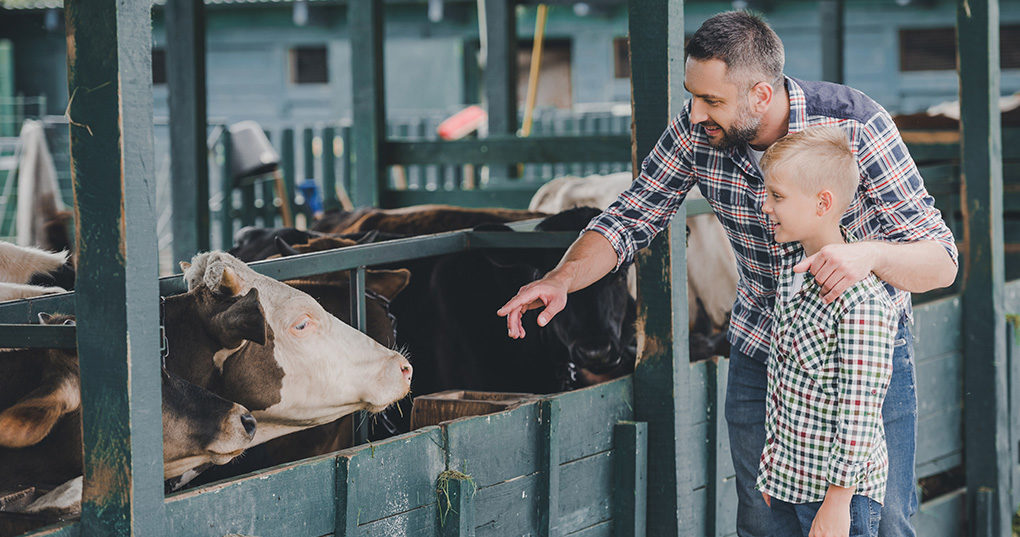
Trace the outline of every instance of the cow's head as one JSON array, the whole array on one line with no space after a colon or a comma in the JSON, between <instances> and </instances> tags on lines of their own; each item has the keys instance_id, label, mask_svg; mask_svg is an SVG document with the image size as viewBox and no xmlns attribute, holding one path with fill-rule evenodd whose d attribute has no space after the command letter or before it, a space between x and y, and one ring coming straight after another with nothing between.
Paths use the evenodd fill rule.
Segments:
<instances>
[{"instance_id":1,"label":"cow's head","mask_svg":"<svg viewBox=\"0 0 1020 537\"><path fill-rule=\"evenodd\" d=\"M399 353L383 346L328 313L309 295L255 272L242 262L224 252L210 252L197 255L186 268L185 276L189 289L204 287L217 294L242 295L256 289L269 329L265 346L245 342L238 351L228 353L217 367L222 372L223 394L234 400L245 394L257 394L262 404L251 408L259 422L256 443L296 430L325 423L362 409L378 412L409 393L412 368L408 361Z\"/></svg>"}]
</instances>

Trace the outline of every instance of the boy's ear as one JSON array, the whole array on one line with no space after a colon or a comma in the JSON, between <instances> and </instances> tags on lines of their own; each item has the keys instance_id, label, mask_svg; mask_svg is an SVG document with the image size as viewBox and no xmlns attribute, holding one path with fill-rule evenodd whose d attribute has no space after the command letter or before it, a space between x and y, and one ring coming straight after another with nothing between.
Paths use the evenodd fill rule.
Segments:
<instances>
[{"instance_id":1,"label":"boy's ear","mask_svg":"<svg viewBox=\"0 0 1020 537\"><path fill-rule=\"evenodd\" d=\"M832 192L828 190L822 190L818 195L818 206L816 211L818 216L823 216L833 209L834 203L834 197Z\"/></svg>"}]
</instances>

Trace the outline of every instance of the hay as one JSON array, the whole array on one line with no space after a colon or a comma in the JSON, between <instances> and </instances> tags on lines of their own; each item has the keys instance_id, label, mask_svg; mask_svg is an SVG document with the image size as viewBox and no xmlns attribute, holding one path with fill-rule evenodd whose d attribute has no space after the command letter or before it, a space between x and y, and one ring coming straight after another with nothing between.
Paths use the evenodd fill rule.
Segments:
<instances>
[{"instance_id":1,"label":"hay","mask_svg":"<svg viewBox=\"0 0 1020 537\"><path fill-rule=\"evenodd\" d=\"M477 486L470 475L454 470L447 470L439 474L436 486L437 504L439 512L441 526L445 526L446 517L453 508L449 493L449 480L465 481L471 484L472 492L477 491ZM445 510L444 507L444 498L445 500Z\"/></svg>"}]
</instances>

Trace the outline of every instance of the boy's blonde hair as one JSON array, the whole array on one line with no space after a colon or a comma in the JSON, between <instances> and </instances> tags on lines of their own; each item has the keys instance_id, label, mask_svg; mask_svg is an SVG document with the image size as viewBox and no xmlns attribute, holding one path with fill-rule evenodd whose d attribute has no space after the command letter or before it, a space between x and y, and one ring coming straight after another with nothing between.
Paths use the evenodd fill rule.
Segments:
<instances>
[{"instance_id":1,"label":"boy's blonde hair","mask_svg":"<svg viewBox=\"0 0 1020 537\"><path fill-rule=\"evenodd\" d=\"M788 134L770 146L761 157L760 163L763 173L768 175L780 167L792 173L787 175L801 187L813 194L825 189L831 190L836 197L835 204L841 214L851 204L859 185L860 177L856 158L851 148L847 134L841 128L832 126L809 127L799 132Z\"/></svg>"}]
</instances>

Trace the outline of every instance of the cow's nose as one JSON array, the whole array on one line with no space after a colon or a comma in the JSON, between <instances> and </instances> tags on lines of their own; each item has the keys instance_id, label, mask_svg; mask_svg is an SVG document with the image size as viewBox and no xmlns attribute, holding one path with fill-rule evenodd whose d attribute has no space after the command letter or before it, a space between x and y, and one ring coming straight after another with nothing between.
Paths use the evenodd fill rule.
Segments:
<instances>
[{"instance_id":1,"label":"cow's nose","mask_svg":"<svg viewBox=\"0 0 1020 537\"><path fill-rule=\"evenodd\" d=\"M612 350L612 344L607 344L599 346L579 346L575 347L578 360L582 363L578 365L587 366L599 365L607 360Z\"/></svg>"},{"instance_id":2,"label":"cow's nose","mask_svg":"<svg viewBox=\"0 0 1020 537\"><path fill-rule=\"evenodd\" d=\"M245 413L240 416L241 423L245 431L249 438L253 438L255 434L256 428L257 426L255 418L249 413Z\"/></svg>"},{"instance_id":3,"label":"cow's nose","mask_svg":"<svg viewBox=\"0 0 1020 537\"><path fill-rule=\"evenodd\" d=\"M405 362L405 363L401 365L401 372L405 380L409 383L411 382L413 372L413 368L410 363Z\"/></svg>"}]
</instances>

